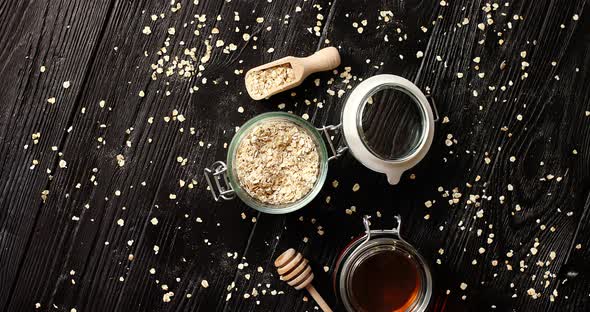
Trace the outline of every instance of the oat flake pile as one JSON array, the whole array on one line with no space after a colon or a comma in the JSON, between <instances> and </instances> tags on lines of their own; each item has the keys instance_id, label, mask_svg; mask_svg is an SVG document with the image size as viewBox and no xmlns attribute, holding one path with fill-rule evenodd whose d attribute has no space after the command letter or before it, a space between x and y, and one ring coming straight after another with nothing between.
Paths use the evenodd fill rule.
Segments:
<instances>
[{"instance_id":1,"label":"oat flake pile","mask_svg":"<svg viewBox=\"0 0 590 312\"><path fill-rule=\"evenodd\" d=\"M273 67L263 70L251 72L246 76L246 87L253 94L260 96L266 96L270 90L284 85L294 81L295 79L295 75L293 70L289 64L282 65Z\"/></svg>"},{"instance_id":2,"label":"oat flake pile","mask_svg":"<svg viewBox=\"0 0 590 312\"><path fill-rule=\"evenodd\" d=\"M240 183L246 192L254 198L264 203L275 205L291 203L300 199L310 192L316 182L319 171L319 154L311 136L303 129L288 121L270 121L265 122L251 130L240 143L236 156L236 172Z\"/></svg>"}]
</instances>

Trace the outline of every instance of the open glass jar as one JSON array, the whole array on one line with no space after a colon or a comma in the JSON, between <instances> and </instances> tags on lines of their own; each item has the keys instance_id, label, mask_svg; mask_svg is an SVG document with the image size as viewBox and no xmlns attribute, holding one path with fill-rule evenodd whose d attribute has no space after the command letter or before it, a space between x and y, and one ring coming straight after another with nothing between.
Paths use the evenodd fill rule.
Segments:
<instances>
[{"instance_id":1,"label":"open glass jar","mask_svg":"<svg viewBox=\"0 0 590 312\"><path fill-rule=\"evenodd\" d=\"M365 228L365 235L359 237L350 242L341 253L337 261L333 276L333 285L335 293L339 301L348 312L389 311L409 311L418 312L425 311L432 295L432 276L428 265L415 248L400 236L401 219L396 215L397 227L390 230L374 230L370 228L369 217L365 216L363 220Z\"/></svg>"},{"instance_id":2,"label":"open glass jar","mask_svg":"<svg viewBox=\"0 0 590 312\"><path fill-rule=\"evenodd\" d=\"M337 158L348 150L358 160L368 168L386 175L389 183L393 185L398 183L403 172L413 167L425 156L431 145L434 133L434 124L438 119L438 113L436 118L426 96L412 82L399 76L382 74L368 78L358 85L348 97L341 113L341 124L317 128L299 116L282 112L272 112L259 115L246 122L233 137L229 147L226 162L217 161L203 171L209 188L215 200L229 200L237 197L249 206L259 211L274 214L284 214L300 209L314 199L320 191L326 179L329 161ZM290 122L309 135L318 153L319 163L318 173L313 187L302 197L290 203L274 205L262 202L246 192L238 177L235 166L237 150L244 138L259 125L277 120ZM345 143L337 147L332 140L332 131L341 131Z\"/></svg>"}]
</instances>

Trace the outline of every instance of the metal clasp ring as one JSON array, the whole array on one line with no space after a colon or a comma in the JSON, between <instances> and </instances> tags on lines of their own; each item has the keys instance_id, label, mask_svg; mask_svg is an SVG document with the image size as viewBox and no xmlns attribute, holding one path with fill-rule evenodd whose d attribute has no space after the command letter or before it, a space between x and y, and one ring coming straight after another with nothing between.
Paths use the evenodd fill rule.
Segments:
<instances>
[{"instance_id":1,"label":"metal clasp ring","mask_svg":"<svg viewBox=\"0 0 590 312\"><path fill-rule=\"evenodd\" d=\"M440 119L440 117L437 108L436 103L433 96L429 94L430 95L425 95L431 106L433 110L434 116L434 122L438 122Z\"/></svg>"},{"instance_id":2,"label":"metal clasp ring","mask_svg":"<svg viewBox=\"0 0 590 312\"><path fill-rule=\"evenodd\" d=\"M403 240L401 237L400 233L401 225L401 219L400 215L394 215L394 219L395 218L397 223L396 227L395 227L390 230L382 230L374 231L377 233L390 233L396 235L399 239ZM369 242L371 238L372 231L370 227L370 220L371 216L367 215L363 215L363 223L365 230L366 236L364 242L361 244L365 244Z\"/></svg>"},{"instance_id":3,"label":"metal clasp ring","mask_svg":"<svg viewBox=\"0 0 590 312\"><path fill-rule=\"evenodd\" d=\"M369 219L372 217L368 215L364 215L363 218L363 224L365 229L366 237L365 241L362 243L365 244L371 239L371 234L370 223Z\"/></svg>"},{"instance_id":4,"label":"metal clasp ring","mask_svg":"<svg viewBox=\"0 0 590 312\"><path fill-rule=\"evenodd\" d=\"M219 201L219 199L230 200L235 197L235 193L229 181L227 174L227 166L224 162L220 161L215 161L211 166L211 168L205 168L204 173L207 183L215 201ZM223 181L223 185L222 185L221 181Z\"/></svg>"},{"instance_id":5,"label":"metal clasp ring","mask_svg":"<svg viewBox=\"0 0 590 312\"><path fill-rule=\"evenodd\" d=\"M397 235L401 238L400 234L401 224L401 218L399 214L397 215L395 215L394 218L396 219L397 225L396 227L390 231Z\"/></svg>"},{"instance_id":6,"label":"metal clasp ring","mask_svg":"<svg viewBox=\"0 0 590 312\"><path fill-rule=\"evenodd\" d=\"M333 155L328 158L328 161L338 158L348 150L348 146L340 146L337 148L335 147L330 134L330 131L335 131L341 128L342 124L341 123L337 125L330 125L321 127L315 129L323 133L324 136Z\"/></svg>"}]
</instances>

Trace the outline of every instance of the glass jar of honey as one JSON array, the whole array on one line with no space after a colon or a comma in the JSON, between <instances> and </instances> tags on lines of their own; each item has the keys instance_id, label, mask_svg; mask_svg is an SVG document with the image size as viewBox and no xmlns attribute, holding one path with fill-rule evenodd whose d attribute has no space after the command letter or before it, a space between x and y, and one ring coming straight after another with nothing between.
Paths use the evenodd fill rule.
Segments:
<instances>
[{"instance_id":1,"label":"glass jar of honey","mask_svg":"<svg viewBox=\"0 0 590 312\"><path fill-rule=\"evenodd\" d=\"M342 251L337 262L333 277L334 290L342 306L349 312L362 312L425 311L429 303L432 292L432 277L429 267L417 250L400 236L401 219L396 215L397 227L390 230L371 230L368 215L363 218L366 234L355 239Z\"/></svg>"}]
</instances>

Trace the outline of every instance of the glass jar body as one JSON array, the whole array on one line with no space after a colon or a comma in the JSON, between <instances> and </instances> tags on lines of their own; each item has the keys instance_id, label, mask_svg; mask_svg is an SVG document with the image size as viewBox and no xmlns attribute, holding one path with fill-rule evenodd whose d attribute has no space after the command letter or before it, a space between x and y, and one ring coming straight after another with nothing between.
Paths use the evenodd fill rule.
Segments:
<instances>
[{"instance_id":1,"label":"glass jar body","mask_svg":"<svg viewBox=\"0 0 590 312\"><path fill-rule=\"evenodd\" d=\"M326 179L328 168L328 154L326 146L319 131L310 123L302 118L292 114L283 112L271 112L259 115L247 121L235 134L229 146L226 163L227 163L227 175L228 181L235 194L242 201L252 208L265 213L276 214L283 214L295 211L302 208L314 199L320 191ZM248 134L252 130L260 124L274 121L286 121L294 124L307 132L314 142L319 158L319 169L317 178L313 187L305 196L294 202L280 205L273 205L261 202L248 194L241 185L237 175L235 163L237 151L241 142Z\"/></svg>"},{"instance_id":2,"label":"glass jar body","mask_svg":"<svg viewBox=\"0 0 590 312\"><path fill-rule=\"evenodd\" d=\"M336 264L336 268L333 274L333 285L334 291L339 301L346 310L350 312L360 312L364 311L356 298L357 296L354 290L355 277L361 269L362 263L375 256L381 253L394 253L404 257L415 268L417 277L416 286L416 290L405 304L396 311L426 311L432 292L432 278L430 270L426 262L414 247L401 238L395 231L381 231L371 230L369 237L365 235L357 238L347 245L341 253ZM371 291L372 284L378 288L376 280L374 283L369 283L367 287ZM384 268L393 271L400 268Z\"/></svg>"}]
</instances>

